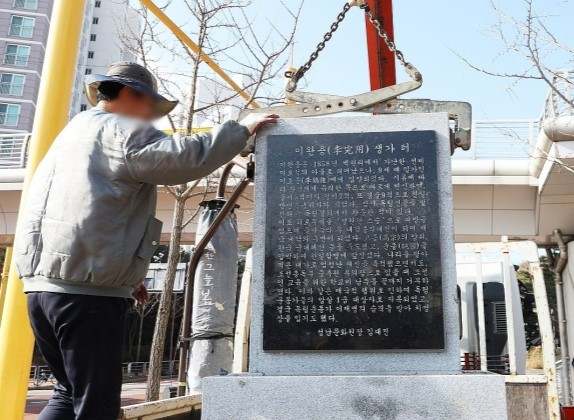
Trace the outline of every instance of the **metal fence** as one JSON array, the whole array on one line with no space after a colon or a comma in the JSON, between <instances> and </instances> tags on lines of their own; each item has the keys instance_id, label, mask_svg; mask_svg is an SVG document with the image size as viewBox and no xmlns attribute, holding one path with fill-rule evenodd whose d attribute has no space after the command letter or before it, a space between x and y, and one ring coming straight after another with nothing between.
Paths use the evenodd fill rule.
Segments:
<instances>
[{"instance_id":1,"label":"metal fence","mask_svg":"<svg viewBox=\"0 0 574 420\"><path fill-rule=\"evenodd\" d=\"M553 79L553 87L549 89L549 93L546 99L541 119L551 118L565 116L574 116L574 108L572 104L574 100L574 69L568 70L561 70L556 73Z\"/></svg>"},{"instance_id":2,"label":"metal fence","mask_svg":"<svg viewBox=\"0 0 574 420\"><path fill-rule=\"evenodd\" d=\"M124 380L134 380L140 378L146 378L149 370L149 362L131 362L123 364L123 374ZM50 369L44 365L37 366L32 366L31 369L29 378L34 386L50 385L51 383L55 383L55 379L51 375ZM161 372L162 377L175 377L178 371L179 361L177 360L170 361L162 361Z\"/></svg>"},{"instance_id":3,"label":"metal fence","mask_svg":"<svg viewBox=\"0 0 574 420\"><path fill-rule=\"evenodd\" d=\"M469 151L463 151L459 150L453 155L453 159L479 160L512 159L529 159L535 146L539 129L539 121L534 119L526 119L522 120L509 120L477 121L473 123L473 136L472 145ZM27 145L30 138L30 134L11 134L9 135L0 135L0 169L11 168L23 168L26 164Z\"/></svg>"},{"instance_id":4,"label":"metal fence","mask_svg":"<svg viewBox=\"0 0 574 420\"><path fill-rule=\"evenodd\" d=\"M486 356L486 366L488 371L500 374L510 374L510 359L508 354L503 355ZM472 353L464 353L461 357L461 367L463 371L477 371L482 370L481 358L479 353L474 352Z\"/></svg>"},{"instance_id":5,"label":"metal fence","mask_svg":"<svg viewBox=\"0 0 574 420\"><path fill-rule=\"evenodd\" d=\"M31 135L27 133L17 133L13 134L0 134L0 169L15 168L23 168L26 166L27 156L27 146Z\"/></svg>"},{"instance_id":6,"label":"metal fence","mask_svg":"<svg viewBox=\"0 0 574 420\"><path fill-rule=\"evenodd\" d=\"M529 159L536 144L539 130L539 121L532 119L526 119L522 120L507 120L477 121L473 123L472 134L472 144L469 151L457 150L452 159L481 160L491 160L502 159L506 160L521 159Z\"/></svg>"},{"instance_id":7,"label":"metal fence","mask_svg":"<svg viewBox=\"0 0 574 420\"><path fill-rule=\"evenodd\" d=\"M131 379L147 377L149 369L149 362L131 362L129 363L124 363L123 367L124 379ZM161 367L161 376L164 377L174 376L177 375L179 363L176 359L172 361L163 361Z\"/></svg>"}]
</instances>

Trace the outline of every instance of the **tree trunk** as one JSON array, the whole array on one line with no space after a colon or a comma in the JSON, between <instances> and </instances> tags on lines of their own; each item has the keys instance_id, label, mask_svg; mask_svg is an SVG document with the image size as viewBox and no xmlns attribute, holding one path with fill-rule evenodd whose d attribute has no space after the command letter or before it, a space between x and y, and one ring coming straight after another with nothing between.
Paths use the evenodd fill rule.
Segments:
<instances>
[{"instance_id":1,"label":"tree trunk","mask_svg":"<svg viewBox=\"0 0 574 420\"><path fill-rule=\"evenodd\" d=\"M171 363L173 359L173 346L175 331L175 307L177 303L177 294L172 301L171 323L170 326L171 331L170 332L169 352L170 362L170 369L169 373L170 377L173 376L173 364Z\"/></svg>"},{"instance_id":2,"label":"tree trunk","mask_svg":"<svg viewBox=\"0 0 574 420\"><path fill-rule=\"evenodd\" d=\"M180 246L182 231L183 220L185 211L185 199L180 198L176 199L173 220L173 227L170 239L169 250L166 274L157 314L156 322L150 354L150 362L147 382L146 401L155 401L159 399L160 392L161 368L163 358L167 328L170 316L171 310L174 283L178 265L180 258Z\"/></svg>"},{"instance_id":3,"label":"tree trunk","mask_svg":"<svg viewBox=\"0 0 574 420\"><path fill-rule=\"evenodd\" d=\"M142 308L142 312L140 316L139 329L138 336L138 340L136 356L136 362L140 362L141 350L141 345L143 328L144 314Z\"/></svg>"}]
</instances>

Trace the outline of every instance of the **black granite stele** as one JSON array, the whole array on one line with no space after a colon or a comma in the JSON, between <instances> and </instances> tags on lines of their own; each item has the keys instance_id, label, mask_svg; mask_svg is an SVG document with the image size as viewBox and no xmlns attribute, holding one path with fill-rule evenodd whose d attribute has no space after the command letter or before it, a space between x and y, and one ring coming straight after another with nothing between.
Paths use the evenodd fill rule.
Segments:
<instances>
[{"instance_id":1,"label":"black granite stele","mask_svg":"<svg viewBox=\"0 0 574 420\"><path fill-rule=\"evenodd\" d=\"M445 345L441 277L436 133L432 131L378 133L303 135L290 136L274 135L268 137L265 269L265 293L263 347L265 351L301 350L441 350Z\"/></svg>"}]
</instances>

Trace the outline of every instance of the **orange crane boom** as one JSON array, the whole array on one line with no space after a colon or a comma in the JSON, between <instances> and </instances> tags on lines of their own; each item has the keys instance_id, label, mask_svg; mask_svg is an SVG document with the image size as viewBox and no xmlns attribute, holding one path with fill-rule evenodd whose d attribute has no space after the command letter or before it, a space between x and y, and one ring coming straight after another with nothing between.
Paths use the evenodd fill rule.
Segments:
<instances>
[{"instance_id":1,"label":"orange crane boom","mask_svg":"<svg viewBox=\"0 0 574 420\"><path fill-rule=\"evenodd\" d=\"M370 23L368 18L366 18L367 39L369 67L371 90L375 90L396 84L396 69L395 56L393 52L389 50L383 39L380 38L375 27ZM366 0L376 18L381 22L383 27L389 35L390 39L394 41L393 10L393 5L392 0Z\"/></svg>"}]
</instances>

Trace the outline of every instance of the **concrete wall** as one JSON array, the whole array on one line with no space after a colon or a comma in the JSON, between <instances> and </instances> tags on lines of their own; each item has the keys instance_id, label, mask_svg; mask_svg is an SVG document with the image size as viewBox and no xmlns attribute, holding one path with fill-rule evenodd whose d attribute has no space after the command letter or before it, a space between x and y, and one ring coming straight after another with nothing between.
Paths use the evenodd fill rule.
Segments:
<instances>
[{"instance_id":1,"label":"concrete wall","mask_svg":"<svg viewBox=\"0 0 574 420\"><path fill-rule=\"evenodd\" d=\"M536 235L537 213L537 199L536 188L527 186L473 185L454 185L453 195L454 201L456 242L499 241L501 235L517 236L529 238ZM158 217L164 221L162 242L167 242L171 228L171 222L173 211L173 198L164 190L160 190L157 209ZM252 209L253 205L249 200L243 200L238 213L242 241L250 241L252 237L253 219ZM0 190L0 204L5 207L14 200L20 199L13 192ZM0 208L0 236L5 232L11 236L14 232L14 226L10 224L4 226L2 211L7 212L6 208ZM195 228L192 224L184 233L184 242L193 243ZM203 195L190 200L189 207L191 211L197 209L199 201L204 200ZM247 192L252 199L251 187ZM553 227L562 227L559 223ZM561 214L559 208L556 213ZM564 232L570 232L567 228Z\"/></svg>"},{"instance_id":2,"label":"concrete wall","mask_svg":"<svg viewBox=\"0 0 574 420\"><path fill-rule=\"evenodd\" d=\"M537 188L533 186L499 185L454 185L454 196L455 218L457 230L457 234L466 235L535 235L537 230L536 225L536 204Z\"/></svg>"},{"instance_id":3,"label":"concrete wall","mask_svg":"<svg viewBox=\"0 0 574 420\"><path fill-rule=\"evenodd\" d=\"M0 246L4 246L12 244L15 231L20 198L21 194L19 190L0 190ZM240 236L240 242L252 243L253 219L253 190L250 186L243 197L238 203L240 207L236 211ZM174 199L165 189L161 188L158 193L157 217L163 221L162 238L162 243L167 244L172 230L172 223ZM188 216L195 214L201 201L214 198L215 194L211 193L207 195L201 194L188 200ZM183 236L183 240L185 244L193 244L195 240L195 235L197 224L194 222L188 225L184 231ZM228 196L231 191L231 187L228 192Z\"/></svg>"}]
</instances>

